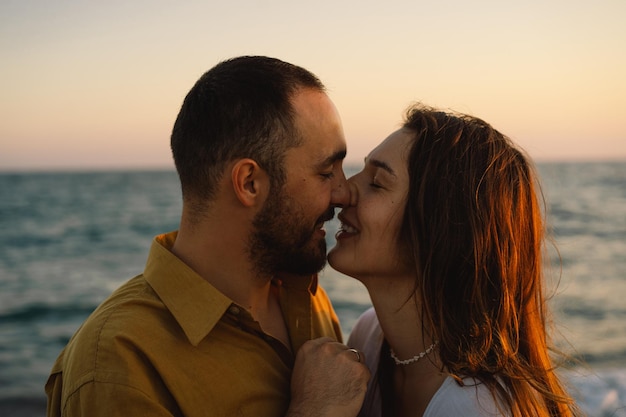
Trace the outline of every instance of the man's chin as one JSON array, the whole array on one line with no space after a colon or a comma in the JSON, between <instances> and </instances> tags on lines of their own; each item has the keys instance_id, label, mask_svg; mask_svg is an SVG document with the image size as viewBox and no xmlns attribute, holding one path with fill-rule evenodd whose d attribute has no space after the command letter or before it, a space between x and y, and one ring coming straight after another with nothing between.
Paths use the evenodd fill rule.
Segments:
<instances>
[{"instance_id":1,"label":"man's chin","mask_svg":"<svg viewBox=\"0 0 626 417\"><path fill-rule=\"evenodd\" d=\"M319 272L326 266L326 246L324 242L324 245L320 245L316 248L289 254L288 252L283 259L281 270L288 273L298 275L311 275Z\"/></svg>"},{"instance_id":2,"label":"man's chin","mask_svg":"<svg viewBox=\"0 0 626 417\"><path fill-rule=\"evenodd\" d=\"M315 259L301 259L300 261L290 262L284 265L283 266L282 271L291 274L295 275L306 276L318 273L323 269L326 264L326 260L324 256L323 260Z\"/></svg>"}]
</instances>

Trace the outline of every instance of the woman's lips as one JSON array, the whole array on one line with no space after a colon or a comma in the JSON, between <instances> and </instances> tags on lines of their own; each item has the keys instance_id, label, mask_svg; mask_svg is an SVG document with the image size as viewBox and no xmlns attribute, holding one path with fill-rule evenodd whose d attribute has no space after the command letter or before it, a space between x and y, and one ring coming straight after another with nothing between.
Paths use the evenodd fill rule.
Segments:
<instances>
[{"instance_id":1,"label":"woman's lips","mask_svg":"<svg viewBox=\"0 0 626 417\"><path fill-rule=\"evenodd\" d=\"M340 226L339 230L335 236L337 240L343 239L354 235L358 233L359 231L358 229L348 222L345 218L339 217L340 222Z\"/></svg>"}]
</instances>

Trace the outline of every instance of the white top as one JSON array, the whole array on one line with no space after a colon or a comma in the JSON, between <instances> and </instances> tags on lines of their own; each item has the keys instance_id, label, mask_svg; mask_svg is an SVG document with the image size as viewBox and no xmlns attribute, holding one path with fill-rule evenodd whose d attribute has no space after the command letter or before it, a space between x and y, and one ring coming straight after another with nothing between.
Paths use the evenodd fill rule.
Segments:
<instances>
[{"instance_id":1,"label":"white top","mask_svg":"<svg viewBox=\"0 0 626 417\"><path fill-rule=\"evenodd\" d=\"M452 377L448 376L433 397L425 411L423 417L436 417L463 416L467 417L504 416L497 408L494 398L486 386L472 378L464 378L465 386L460 386ZM361 315L350 334L347 345L364 352L366 364L370 370L371 375L366 396L359 417L382 417L380 390L378 386L378 365L384 336L374 309L370 308Z\"/></svg>"}]
</instances>

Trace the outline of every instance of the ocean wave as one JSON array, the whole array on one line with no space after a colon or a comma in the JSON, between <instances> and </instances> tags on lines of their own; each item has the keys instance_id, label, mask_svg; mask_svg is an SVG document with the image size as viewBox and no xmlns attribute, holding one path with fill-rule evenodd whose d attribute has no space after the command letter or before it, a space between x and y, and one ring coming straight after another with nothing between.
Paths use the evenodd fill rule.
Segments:
<instances>
[{"instance_id":1,"label":"ocean wave","mask_svg":"<svg viewBox=\"0 0 626 417\"><path fill-rule=\"evenodd\" d=\"M73 318L78 317L83 318L89 315L97 306L96 304L77 305L73 304L59 305L58 306L45 304L32 304L30 305L22 305L14 309L6 311L0 311L0 321L5 325L14 324L22 322L29 322L54 321L65 322Z\"/></svg>"},{"instance_id":2,"label":"ocean wave","mask_svg":"<svg viewBox=\"0 0 626 417\"><path fill-rule=\"evenodd\" d=\"M0 399L0 415L4 416L19 417L44 417L46 414L46 397L19 397L17 398Z\"/></svg>"}]
</instances>

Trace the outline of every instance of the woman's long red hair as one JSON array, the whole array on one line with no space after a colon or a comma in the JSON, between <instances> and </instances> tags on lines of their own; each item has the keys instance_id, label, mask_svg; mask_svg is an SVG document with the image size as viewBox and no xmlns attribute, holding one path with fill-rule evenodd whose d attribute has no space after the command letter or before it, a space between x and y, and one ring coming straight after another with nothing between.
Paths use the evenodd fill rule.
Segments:
<instances>
[{"instance_id":1,"label":"woman's long red hair","mask_svg":"<svg viewBox=\"0 0 626 417\"><path fill-rule=\"evenodd\" d=\"M439 355L445 369L461 383L463 377L474 377L486 384L512 416L571 416L577 413L575 405L555 373L547 333L547 310L544 290L542 258L545 228L534 168L527 157L505 136L480 119L436 110L418 105L408 110L404 127L415 133L408 160L410 183L401 236L417 271L416 296L422 309L424 328L433 339L439 340Z\"/></svg>"}]
</instances>

